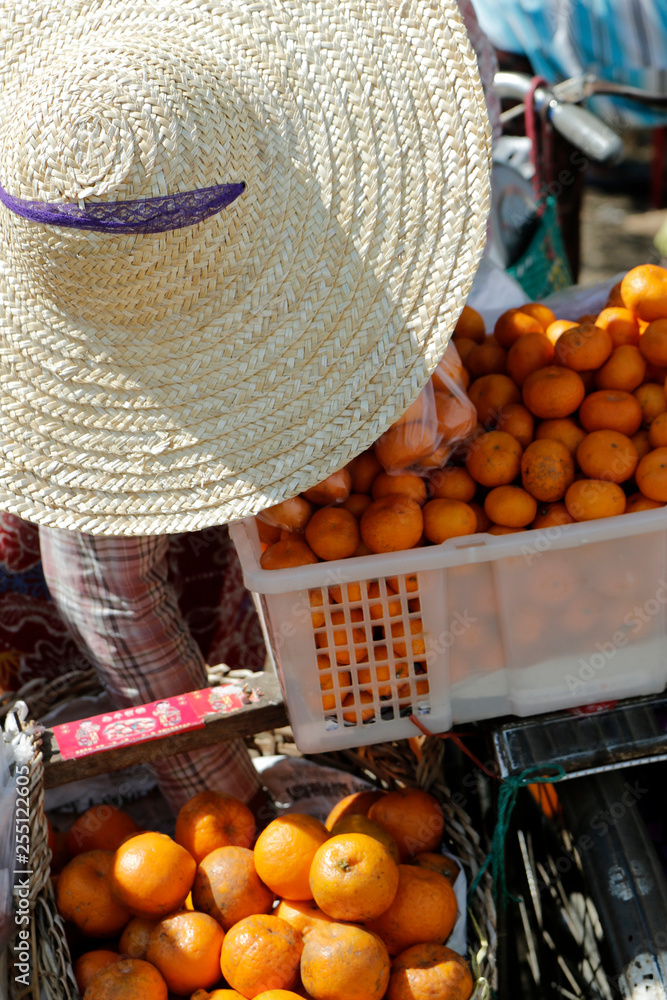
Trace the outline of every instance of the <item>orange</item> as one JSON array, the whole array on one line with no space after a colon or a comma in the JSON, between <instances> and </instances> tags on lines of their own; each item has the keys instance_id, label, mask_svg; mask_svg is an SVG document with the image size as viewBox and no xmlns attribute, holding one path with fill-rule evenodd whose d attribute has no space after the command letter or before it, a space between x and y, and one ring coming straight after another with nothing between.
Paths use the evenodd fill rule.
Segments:
<instances>
[{"instance_id":1,"label":"orange","mask_svg":"<svg viewBox=\"0 0 667 1000\"><path fill-rule=\"evenodd\" d=\"M211 992L203 989L197 989L192 995L190 1000L245 1000L242 995L235 990L221 989L216 989Z\"/></svg>"},{"instance_id":2,"label":"orange","mask_svg":"<svg viewBox=\"0 0 667 1000\"><path fill-rule=\"evenodd\" d=\"M636 346L627 344L615 348L608 360L595 375L595 384L598 389L617 389L632 392L644 381L646 370L646 363L639 350Z\"/></svg>"},{"instance_id":3,"label":"orange","mask_svg":"<svg viewBox=\"0 0 667 1000\"><path fill-rule=\"evenodd\" d=\"M341 505L341 508L350 512L358 520L371 502L371 497L366 494L354 493Z\"/></svg>"},{"instance_id":4,"label":"orange","mask_svg":"<svg viewBox=\"0 0 667 1000\"><path fill-rule=\"evenodd\" d=\"M394 551L411 548L417 545L423 534L423 514L418 502L409 497L394 494L374 500L361 517L360 526L362 540L373 553Z\"/></svg>"},{"instance_id":5,"label":"orange","mask_svg":"<svg viewBox=\"0 0 667 1000\"><path fill-rule=\"evenodd\" d=\"M658 414L667 410L667 401L663 385L651 382L647 382L638 387L633 393L635 399L639 402L642 412L642 423L648 426Z\"/></svg>"},{"instance_id":6,"label":"orange","mask_svg":"<svg viewBox=\"0 0 667 1000\"><path fill-rule=\"evenodd\" d=\"M319 558L327 561L347 558L353 555L360 541L359 525L354 515L341 507L327 507L316 511L306 526L305 533L306 540L312 550Z\"/></svg>"},{"instance_id":7,"label":"orange","mask_svg":"<svg viewBox=\"0 0 667 1000\"><path fill-rule=\"evenodd\" d=\"M574 518L570 516L563 502L555 502L538 508L537 516L530 527L534 529L542 529L547 527L558 526L574 522Z\"/></svg>"},{"instance_id":8,"label":"orange","mask_svg":"<svg viewBox=\"0 0 667 1000\"><path fill-rule=\"evenodd\" d=\"M315 563L319 561L317 557L303 539L295 534L269 546L262 554L260 560L260 566L266 570L271 570L287 568Z\"/></svg>"},{"instance_id":9,"label":"orange","mask_svg":"<svg viewBox=\"0 0 667 1000\"><path fill-rule=\"evenodd\" d=\"M83 1000L144 1000L168 1000L168 988L159 971L146 961L134 959L120 959L120 960L100 970L90 982L83 996Z\"/></svg>"},{"instance_id":10,"label":"orange","mask_svg":"<svg viewBox=\"0 0 667 1000\"><path fill-rule=\"evenodd\" d=\"M535 423L533 415L520 403L512 403L502 408L496 422L496 429L511 434L518 441L523 449L533 440Z\"/></svg>"},{"instance_id":11,"label":"orange","mask_svg":"<svg viewBox=\"0 0 667 1000\"><path fill-rule=\"evenodd\" d=\"M650 364L659 367L667 366L667 319L657 319L649 324L641 336L639 343L639 350L644 359Z\"/></svg>"},{"instance_id":12,"label":"orange","mask_svg":"<svg viewBox=\"0 0 667 1000\"><path fill-rule=\"evenodd\" d=\"M131 917L130 909L127 904L115 898L112 891L111 876L114 855L112 851L94 850L77 855L63 869L56 884L56 898L58 910L65 920L71 921L85 935L91 937L108 937L118 934Z\"/></svg>"},{"instance_id":13,"label":"orange","mask_svg":"<svg viewBox=\"0 0 667 1000\"><path fill-rule=\"evenodd\" d=\"M591 323L577 326L565 331L558 339L554 348L554 362L577 372L593 370L601 367L609 357L613 348L611 336L607 331Z\"/></svg>"},{"instance_id":14,"label":"orange","mask_svg":"<svg viewBox=\"0 0 667 1000\"><path fill-rule=\"evenodd\" d=\"M642 428L635 434L630 437L637 451L639 458L641 458L652 449L649 439L648 431L644 428Z\"/></svg>"},{"instance_id":15,"label":"orange","mask_svg":"<svg viewBox=\"0 0 667 1000\"><path fill-rule=\"evenodd\" d=\"M364 833L345 833L336 835L332 832L331 838L319 847L313 858L310 870L310 885L315 902L323 911L336 920L359 922L375 919L391 904L398 888L398 865L389 852L378 840Z\"/></svg>"},{"instance_id":16,"label":"orange","mask_svg":"<svg viewBox=\"0 0 667 1000\"><path fill-rule=\"evenodd\" d=\"M468 472L462 467L451 466L434 472L431 476L429 482L429 490L433 499L453 499L466 502L473 499L476 491L477 485Z\"/></svg>"},{"instance_id":17,"label":"orange","mask_svg":"<svg viewBox=\"0 0 667 1000\"><path fill-rule=\"evenodd\" d=\"M505 372L508 352L498 342L494 336L489 336L481 343L475 345L473 349L468 352L466 358L466 367L472 381L487 374L501 374Z\"/></svg>"},{"instance_id":18,"label":"orange","mask_svg":"<svg viewBox=\"0 0 667 1000\"><path fill-rule=\"evenodd\" d=\"M399 878L398 888L391 904L377 919L368 922L367 927L381 937L391 955L397 955L413 945L426 942L443 944L451 934L457 915L457 903L455 893L449 880L436 872L412 865L403 864L398 866Z\"/></svg>"},{"instance_id":19,"label":"orange","mask_svg":"<svg viewBox=\"0 0 667 1000\"><path fill-rule=\"evenodd\" d=\"M424 534L428 540L436 544L442 543L450 538L475 533L477 524L476 515L467 503L459 500L438 498L430 501L423 508L424 526Z\"/></svg>"},{"instance_id":20,"label":"orange","mask_svg":"<svg viewBox=\"0 0 667 1000\"><path fill-rule=\"evenodd\" d=\"M390 974L390 959L386 947L379 937L363 927L347 924L334 923L330 925L307 929L304 934L304 946L301 961L301 977L308 996L316 1000L379 1000L384 997Z\"/></svg>"},{"instance_id":21,"label":"orange","mask_svg":"<svg viewBox=\"0 0 667 1000\"><path fill-rule=\"evenodd\" d=\"M524 335L534 332L543 333L544 329L541 322L519 308L513 308L504 312L497 320L494 327L494 336L502 347L509 349L515 341Z\"/></svg>"},{"instance_id":22,"label":"orange","mask_svg":"<svg viewBox=\"0 0 667 1000\"><path fill-rule=\"evenodd\" d=\"M521 474L523 488L538 501L548 503L560 500L574 479L575 473L573 458L566 446L556 439L545 438L531 442L521 457Z\"/></svg>"},{"instance_id":23,"label":"orange","mask_svg":"<svg viewBox=\"0 0 667 1000\"><path fill-rule=\"evenodd\" d=\"M68 855L72 857L87 851L96 850L115 851L127 835L138 831L139 828L133 818L118 808L103 803L93 806L76 819L67 833L65 842Z\"/></svg>"},{"instance_id":24,"label":"orange","mask_svg":"<svg viewBox=\"0 0 667 1000\"><path fill-rule=\"evenodd\" d=\"M433 796L419 788L403 788L389 792L370 807L368 815L391 833L399 847L401 859L405 860L416 853L433 850L439 846L444 832L444 819L441 807Z\"/></svg>"},{"instance_id":25,"label":"orange","mask_svg":"<svg viewBox=\"0 0 667 1000\"><path fill-rule=\"evenodd\" d=\"M413 422L423 422L429 407L432 403L433 393L431 389L423 390L418 396L393 424L394 427Z\"/></svg>"},{"instance_id":26,"label":"orange","mask_svg":"<svg viewBox=\"0 0 667 1000\"><path fill-rule=\"evenodd\" d=\"M631 437L640 427L643 419L642 408L638 400L633 394L619 390L599 390L588 395L582 403L579 412L579 419L583 427L589 432L597 430L615 430Z\"/></svg>"},{"instance_id":27,"label":"orange","mask_svg":"<svg viewBox=\"0 0 667 1000\"><path fill-rule=\"evenodd\" d=\"M544 304L536 302L531 302L520 305L520 311L532 317L538 321L545 332L556 320L556 317L553 311Z\"/></svg>"},{"instance_id":28,"label":"orange","mask_svg":"<svg viewBox=\"0 0 667 1000\"><path fill-rule=\"evenodd\" d=\"M119 847L114 857L111 872L111 885L115 897L135 915L151 918L160 918L182 907L193 883L196 870L196 861L188 851L165 834L154 832L147 832L139 834Z\"/></svg>"},{"instance_id":29,"label":"orange","mask_svg":"<svg viewBox=\"0 0 667 1000\"><path fill-rule=\"evenodd\" d=\"M312 899L303 901L295 901L281 900L273 912L277 916L289 924L301 936L306 928L321 923L332 923L332 918L323 912Z\"/></svg>"},{"instance_id":30,"label":"orange","mask_svg":"<svg viewBox=\"0 0 667 1000\"><path fill-rule=\"evenodd\" d=\"M649 382L658 383L664 385L667 378L667 366L658 366L651 363L647 363L646 371L645 382Z\"/></svg>"},{"instance_id":31,"label":"orange","mask_svg":"<svg viewBox=\"0 0 667 1000\"><path fill-rule=\"evenodd\" d=\"M516 478L520 470L522 449L518 441L505 431L489 431L477 438L470 448L465 463L467 471L478 484L490 487L509 484Z\"/></svg>"},{"instance_id":32,"label":"orange","mask_svg":"<svg viewBox=\"0 0 667 1000\"><path fill-rule=\"evenodd\" d=\"M667 410L662 413L657 415L649 426L648 435L649 442L652 448L667 446Z\"/></svg>"},{"instance_id":33,"label":"orange","mask_svg":"<svg viewBox=\"0 0 667 1000\"><path fill-rule=\"evenodd\" d=\"M667 502L667 447L658 447L640 460L636 470L635 477L638 489L648 499L661 502Z\"/></svg>"},{"instance_id":34,"label":"orange","mask_svg":"<svg viewBox=\"0 0 667 1000\"><path fill-rule=\"evenodd\" d=\"M356 494L370 494L373 481L379 472L383 471L381 465L372 448L357 456L347 465L351 476L351 484L352 492Z\"/></svg>"},{"instance_id":35,"label":"orange","mask_svg":"<svg viewBox=\"0 0 667 1000\"><path fill-rule=\"evenodd\" d=\"M361 602L361 584L354 582L349 584L344 585L344 590L341 585L335 585L329 588L328 592L330 601L339 604L345 602L352 604Z\"/></svg>"},{"instance_id":36,"label":"orange","mask_svg":"<svg viewBox=\"0 0 667 1000\"><path fill-rule=\"evenodd\" d=\"M468 397L461 392L453 390L434 391L435 414L437 422L437 431L441 440L439 445L433 454L433 459L440 454L441 458L440 465L444 463L449 454L443 454L443 448L447 447L448 443L462 439L473 429L476 423L476 413ZM432 420L432 416L430 412L427 419Z\"/></svg>"},{"instance_id":37,"label":"orange","mask_svg":"<svg viewBox=\"0 0 667 1000\"><path fill-rule=\"evenodd\" d=\"M413 593L419 591L419 581L418 574L414 573L399 577L387 577L386 582L396 594L407 591Z\"/></svg>"},{"instance_id":38,"label":"orange","mask_svg":"<svg viewBox=\"0 0 667 1000\"><path fill-rule=\"evenodd\" d=\"M414 473L392 474L381 472L374 480L372 488L372 498L377 499L383 496L394 494L405 495L417 501L421 505L427 500L427 490L425 480Z\"/></svg>"},{"instance_id":39,"label":"orange","mask_svg":"<svg viewBox=\"0 0 667 1000\"><path fill-rule=\"evenodd\" d=\"M397 843L390 833L382 826L364 815L350 814L337 820L331 829L332 836L343 834L362 833L379 841L397 864L400 858ZM361 684L361 675L363 671L359 671ZM382 688L379 693L382 697ZM388 668L377 668L383 669L388 671Z\"/></svg>"},{"instance_id":40,"label":"orange","mask_svg":"<svg viewBox=\"0 0 667 1000\"><path fill-rule=\"evenodd\" d=\"M260 879L256 872L253 850L235 846L226 846L214 850L203 859L198 866L192 890L194 908L214 918L225 931L238 921L255 913L268 913L272 910L275 895Z\"/></svg>"},{"instance_id":41,"label":"orange","mask_svg":"<svg viewBox=\"0 0 667 1000\"><path fill-rule=\"evenodd\" d=\"M352 490L352 480L351 473L346 467L332 474L321 482L302 493L303 498L311 503L322 506L334 503L341 503L348 498Z\"/></svg>"},{"instance_id":42,"label":"orange","mask_svg":"<svg viewBox=\"0 0 667 1000\"><path fill-rule=\"evenodd\" d=\"M541 421L538 425L535 434L535 440L552 439L557 440L567 448L570 454L574 455L578 446L586 435L586 431L578 425L574 419L569 417Z\"/></svg>"},{"instance_id":43,"label":"orange","mask_svg":"<svg viewBox=\"0 0 667 1000\"><path fill-rule=\"evenodd\" d=\"M667 269L651 264L643 264L628 271L621 281L620 293L624 306L632 311L638 319L650 322L667 316Z\"/></svg>"},{"instance_id":44,"label":"orange","mask_svg":"<svg viewBox=\"0 0 667 1000\"><path fill-rule=\"evenodd\" d=\"M554 345L544 333L529 333L516 341L508 351L506 367L507 374L520 388L528 376L539 369L551 365L554 357Z\"/></svg>"},{"instance_id":45,"label":"orange","mask_svg":"<svg viewBox=\"0 0 667 1000\"><path fill-rule=\"evenodd\" d=\"M225 934L216 920L204 913L184 911L165 918L158 923L150 937L145 959L160 972L170 991L179 995L189 995L198 988L208 989L220 979L220 955Z\"/></svg>"},{"instance_id":46,"label":"orange","mask_svg":"<svg viewBox=\"0 0 667 1000\"><path fill-rule=\"evenodd\" d=\"M351 674L347 671L337 671L337 684L331 673L320 675L319 680L321 693L323 692L321 700L323 710L328 713L336 708L336 699L335 694L327 694L324 692L347 688L352 686L352 681ZM264 912L261 909L256 912Z\"/></svg>"},{"instance_id":47,"label":"orange","mask_svg":"<svg viewBox=\"0 0 667 1000\"><path fill-rule=\"evenodd\" d=\"M260 878L276 895L287 899L302 900L313 898L309 883L310 866L317 849L329 838L329 832L323 823L311 816L294 812L285 814L273 820L259 835L254 850L256 871Z\"/></svg>"},{"instance_id":48,"label":"orange","mask_svg":"<svg viewBox=\"0 0 667 1000\"><path fill-rule=\"evenodd\" d=\"M303 531L313 512L313 505L301 496L295 496L276 505L264 509L260 515L260 519L278 527L293 531Z\"/></svg>"},{"instance_id":49,"label":"orange","mask_svg":"<svg viewBox=\"0 0 667 1000\"><path fill-rule=\"evenodd\" d=\"M657 509L665 506L665 502L658 501L649 499L640 492L631 495L627 500L625 514L630 513L639 512L647 510Z\"/></svg>"},{"instance_id":50,"label":"orange","mask_svg":"<svg viewBox=\"0 0 667 1000\"><path fill-rule=\"evenodd\" d=\"M599 430L588 434L579 445L576 455L578 464L585 476L591 479L598 479L620 484L632 477L638 464L639 456L631 439L625 435L613 430Z\"/></svg>"},{"instance_id":51,"label":"orange","mask_svg":"<svg viewBox=\"0 0 667 1000\"><path fill-rule=\"evenodd\" d=\"M332 611L330 617L333 628L333 638L336 649L335 657L337 665L348 666L354 656L355 662L362 662L367 658L366 633L364 628L351 628L352 648L350 648L350 640L348 636L346 615L344 611ZM317 647L327 649L329 645L329 635L325 632L318 632L315 637ZM363 611L359 608L353 608L348 611L350 622L363 622L364 618Z\"/></svg>"},{"instance_id":52,"label":"orange","mask_svg":"<svg viewBox=\"0 0 667 1000\"><path fill-rule=\"evenodd\" d=\"M421 852L414 857L410 863L427 870L435 871L447 878L454 884L461 870L460 865L452 858L439 853L427 852Z\"/></svg>"},{"instance_id":53,"label":"orange","mask_svg":"<svg viewBox=\"0 0 667 1000\"><path fill-rule=\"evenodd\" d=\"M577 521L582 521L606 517L616 516L624 513L626 502L625 495L621 487L612 482L599 480L584 479L574 482L569 488L565 496L565 504L569 514Z\"/></svg>"},{"instance_id":54,"label":"orange","mask_svg":"<svg viewBox=\"0 0 667 1000\"><path fill-rule=\"evenodd\" d=\"M585 395L585 386L580 376L570 369L558 366L549 366L538 370L529 375L522 388L523 403L531 413L542 419L552 419L570 416L580 405Z\"/></svg>"},{"instance_id":55,"label":"orange","mask_svg":"<svg viewBox=\"0 0 667 1000\"><path fill-rule=\"evenodd\" d=\"M617 281L611 289L609 293L605 308L610 307L623 307L623 301L621 295L621 281Z\"/></svg>"},{"instance_id":56,"label":"orange","mask_svg":"<svg viewBox=\"0 0 667 1000\"><path fill-rule=\"evenodd\" d=\"M464 368L466 371L467 360L469 355L477 344L477 341L471 338L457 337L455 342L458 354ZM480 338L480 342L484 338Z\"/></svg>"},{"instance_id":57,"label":"orange","mask_svg":"<svg viewBox=\"0 0 667 1000\"><path fill-rule=\"evenodd\" d=\"M196 794L183 805L177 814L174 840L187 850L198 863L214 849L225 846L252 847L255 835L255 819L251 810L238 798L218 791L208 790Z\"/></svg>"},{"instance_id":58,"label":"orange","mask_svg":"<svg viewBox=\"0 0 667 1000\"><path fill-rule=\"evenodd\" d=\"M385 471L401 471L413 465L420 460L432 454L438 443L437 425L433 421L425 422L419 420L406 423L394 424L377 439L374 445L375 454Z\"/></svg>"},{"instance_id":59,"label":"orange","mask_svg":"<svg viewBox=\"0 0 667 1000\"><path fill-rule=\"evenodd\" d=\"M440 390L448 390L452 387L452 383L456 383L460 380L465 377L465 372L456 346L454 342L450 340L443 356L431 375L431 382L434 388Z\"/></svg>"},{"instance_id":60,"label":"orange","mask_svg":"<svg viewBox=\"0 0 667 1000\"><path fill-rule=\"evenodd\" d=\"M521 528L517 528L504 526L500 525L492 524L488 529L488 533L494 535L501 535L515 533L519 532L525 529Z\"/></svg>"},{"instance_id":61,"label":"orange","mask_svg":"<svg viewBox=\"0 0 667 1000\"><path fill-rule=\"evenodd\" d=\"M519 403L521 399L519 390L515 383L507 375L499 374L489 374L481 377L472 382L468 390L468 396L476 408L480 423L490 426L494 424L502 409L512 403Z\"/></svg>"},{"instance_id":62,"label":"orange","mask_svg":"<svg viewBox=\"0 0 667 1000\"><path fill-rule=\"evenodd\" d=\"M255 1000L301 1000L301 995L288 990L269 990L256 995Z\"/></svg>"},{"instance_id":63,"label":"orange","mask_svg":"<svg viewBox=\"0 0 667 1000\"><path fill-rule=\"evenodd\" d=\"M152 920L142 917L134 917L126 924L119 941L118 947L121 954L130 958L139 959L144 959L151 934L158 922L157 920Z\"/></svg>"},{"instance_id":64,"label":"orange","mask_svg":"<svg viewBox=\"0 0 667 1000\"><path fill-rule=\"evenodd\" d=\"M558 319L548 326L544 332L545 334L553 345L565 331L579 325L574 321L570 320Z\"/></svg>"},{"instance_id":65,"label":"orange","mask_svg":"<svg viewBox=\"0 0 667 1000\"><path fill-rule=\"evenodd\" d=\"M272 914L259 914L245 918L234 925L225 935L220 958L220 968L227 983L245 997L252 998L265 991L275 989L289 989L296 984L303 945L301 937L287 922Z\"/></svg>"},{"instance_id":66,"label":"orange","mask_svg":"<svg viewBox=\"0 0 667 1000\"><path fill-rule=\"evenodd\" d=\"M638 322L631 311L622 307L608 307L603 309L596 319L595 324L608 332L612 340L613 347L616 348L623 345L631 345L635 346L639 343L640 333Z\"/></svg>"},{"instance_id":67,"label":"orange","mask_svg":"<svg viewBox=\"0 0 667 1000\"><path fill-rule=\"evenodd\" d=\"M474 988L473 978L465 959L456 952L444 945L428 943L414 945L398 955L392 964L392 970L386 1000L469 1000Z\"/></svg>"},{"instance_id":68,"label":"orange","mask_svg":"<svg viewBox=\"0 0 667 1000\"><path fill-rule=\"evenodd\" d=\"M338 820L351 815L361 815L366 816L371 806L386 793L381 790L370 790L353 793L344 797L334 805L326 819L325 824L327 830L331 831Z\"/></svg>"},{"instance_id":69,"label":"orange","mask_svg":"<svg viewBox=\"0 0 667 1000\"><path fill-rule=\"evenodd\" d=\"M456 340L463 338L468 338L480 344L485 336L485 324L480 312L465 304L456 324L452 336Z\"/></svg>"},{"instance_id":70,"label":"orange","mask_svg":"<svg viewBox=\"0 0 667 1000\"><path fill-rule=\"evenodd\" d=\"M74 976L80 993L83 994L92 979L100 970L121 959L121 955L117 952L105 949L101 949L87 952L79 956L73 964Z\"/></svg>"},{"instance_id":71,"label":"orange","mask_svg":"<svg viewBox=\"0 0 667 1000\"><path fill-rule=\"evenodd\" d=\"M258 516L255 519L259 539L262 546L262 553L268 547L281 539L282 529L277 526L272 525L266 522Z\"/></svg>"},{"instance_id":72,"label":"orange","mask_svg":"<svg viewBox=\"0 0 667 1000\"><path fill-rule=\"evenodd\" d=\"M416 658L425 656L425 645L423 637L423 624L420 618L411 618L409 624L411 639L411 652L412 658ZM396 621L390 627L390 634L392 639L405 639L405 627L403 621ZM392 642L392 649L395 657L400 658L408 657L407 642Z\"/></svg>"},{"instance_id":73,"label":"orange","mask_svg":"<svg viewBox=\"0 0 667 1000\"><path fill-rule=\"evenodd\" d=\"M491 521L497 525L515 528L524 527L534 520L537 510L537 503L534 497L520 487L512 485L507 485L493 488L487 495L484 502L484 509Z\"/></svg>"},{"instance_id":74,"label":"orange","mask_svg":"<svg viewBox=\"0 0 667 1000\"><path fill-rule=\"evenodd\" d=\"M354 725L374 719L375 715L375 700L372 692L365 690L361 690L357 699L353 692L348 693L342 701L342 706L348 710L342 713L344 721ZM358 714L356 708L364 705L369 706L366 708L361 707Z\"/></svg>"}]
</instances>

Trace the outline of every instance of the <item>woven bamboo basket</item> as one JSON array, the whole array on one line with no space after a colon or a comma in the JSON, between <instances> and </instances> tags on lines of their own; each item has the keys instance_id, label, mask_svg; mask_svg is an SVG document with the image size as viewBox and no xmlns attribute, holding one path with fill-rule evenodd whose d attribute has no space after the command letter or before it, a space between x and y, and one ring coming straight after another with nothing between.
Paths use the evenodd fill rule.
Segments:
<instances>
[{"instance_id":1,"label":"woven bamboo basket","mask_svg":"<svg viewBox=\"0 0 667 1000\"><path fill-rule=\"evenodd\" d=\"M11 1000L76 1000L79 996L72 970L71 958L62 921L57 911L49 874L51 858L44 807L43 770L39 727L28 720L26 706L18 701L6 714L5 729L21 729L31 743L30 777L31 830L30 867L33 871L30 896L30 928L31 962L30 987L22 986L15 979L16 935L7 947L0 963L0 998ZM387 789L404 786L422 786L438 799L445 814L448 848L462 861L470 886L486 857L479 831L473 826L470 816L456 801L443 778L444 743L436 738L419 739L419 755L415 757L413 741L401 741L319 755L310 759L329 767L335 767L362 776ZM496 956L496 916L491 875L485 872L468 907L468 954L476 984L471 1000L489 1000L497 981ZM64 698L64 689L58 684L50 686L33 699L33 706L45 711ZM288 752L289 733L281 730L269 743L274 746L268 752ZM80 679L86 694L95 689L93 678ZM256 750L261 740L254 735L248 737L249 746Z\"/></svg>"},{"instance_id":2,"label":"woven bamboo basket","mask_svg":"<svg viewBox=\"0 0 667 1000\"><path fill-rule=\"evenodd\" d=\"M40 729L27 719L27 705L18 701L6 717L4 728L5 739L9 740L13 734L21 733L30 746L30 755L27 762L28 770L30 843L27 868L31 871L28 902L29 925L17 926L0 959L0 994L10 1000L74 1000L79 996L72 971L69 953L65 940L65 929L56 908L54 893L50 879L51 850L48 845L48 832L44 808L44 788ZM28 930L28 950L20 947L21 939L18 934L21 929ZM23 965L27 956L30 969L25 975Z\"/></svg>"}]
</instances>

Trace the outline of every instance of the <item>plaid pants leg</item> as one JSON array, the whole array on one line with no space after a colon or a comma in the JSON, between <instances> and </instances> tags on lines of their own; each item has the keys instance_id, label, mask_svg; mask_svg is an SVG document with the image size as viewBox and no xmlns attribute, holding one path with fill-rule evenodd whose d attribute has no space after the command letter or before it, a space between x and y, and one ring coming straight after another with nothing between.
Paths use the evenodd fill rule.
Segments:
<instances>
[{"instance_id":1,"label":"plaid pants leg","mask_svg":"<svg viewBox=\"0 0 667 1000\"><path fill-rule=\"evenodd\" d=\"M50 593L76 642L96 668L101 681L118 707L145 703L207 686L205 662L179 611L176 597L167 577L168 536L100 536L40 527L40 543L43 569ZM248 802L261 787L244 742L236 740L206 748L177 754L151 766L164 796L175 810L197 792L215 788Z\"/></svg>"}]
</instances>

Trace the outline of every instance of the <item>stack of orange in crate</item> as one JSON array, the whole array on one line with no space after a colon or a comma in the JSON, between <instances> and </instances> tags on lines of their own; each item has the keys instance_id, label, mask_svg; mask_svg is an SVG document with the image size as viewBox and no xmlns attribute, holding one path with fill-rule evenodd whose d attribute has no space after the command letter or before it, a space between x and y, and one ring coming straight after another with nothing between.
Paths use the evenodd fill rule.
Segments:
<instances>
[{"instance_id":1,"label":"stack of orange in crate","mask_svg":"<svg viewBox=\"0 0 667 1000\"><path fill-rule=\"evenodd\" d=\"M477 532L500 534L613 516L660 507L667 503L667 269L648 264L633 268L613 290L600 314L562 319L541 303L529 303L503 313L489 334L480 315L466 305L453 334L455 353L448 348L448 371L466 390L477 416L473 427L462 433L467 414L461 404L438 424L445 443L436 454L416 455L429 420L414 419L426 408L422 397L367 451L317 487L262 513L258 521L265 570L430 545Z\"/></svg>"}]
</instances>

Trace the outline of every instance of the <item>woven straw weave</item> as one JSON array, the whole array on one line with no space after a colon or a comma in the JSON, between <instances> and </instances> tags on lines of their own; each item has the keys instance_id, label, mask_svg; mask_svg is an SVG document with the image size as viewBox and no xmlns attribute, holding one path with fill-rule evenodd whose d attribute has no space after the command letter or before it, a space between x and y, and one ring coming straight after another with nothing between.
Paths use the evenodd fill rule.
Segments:
<instances>
[{"instance_id":1,"label":"woven straw weave","mask_svg":"<svg viewBox=\"0 0 667 1000\"><path fill-rule=\"evenodd\" d=\"M454 0L230 0L223 4L210 0L0 0L0 184L12 197L57 203L125 202L243 181L247 189L232 205L199 224L156 234L111 235L30 221L0 205L0 507L39 523L97 533L138 534L192 530L244 516L314 485L371 444L416 397L442 354L466 297L483 248L488 207L489 133L477 65Z\"/></svg>"}]
</instances>

